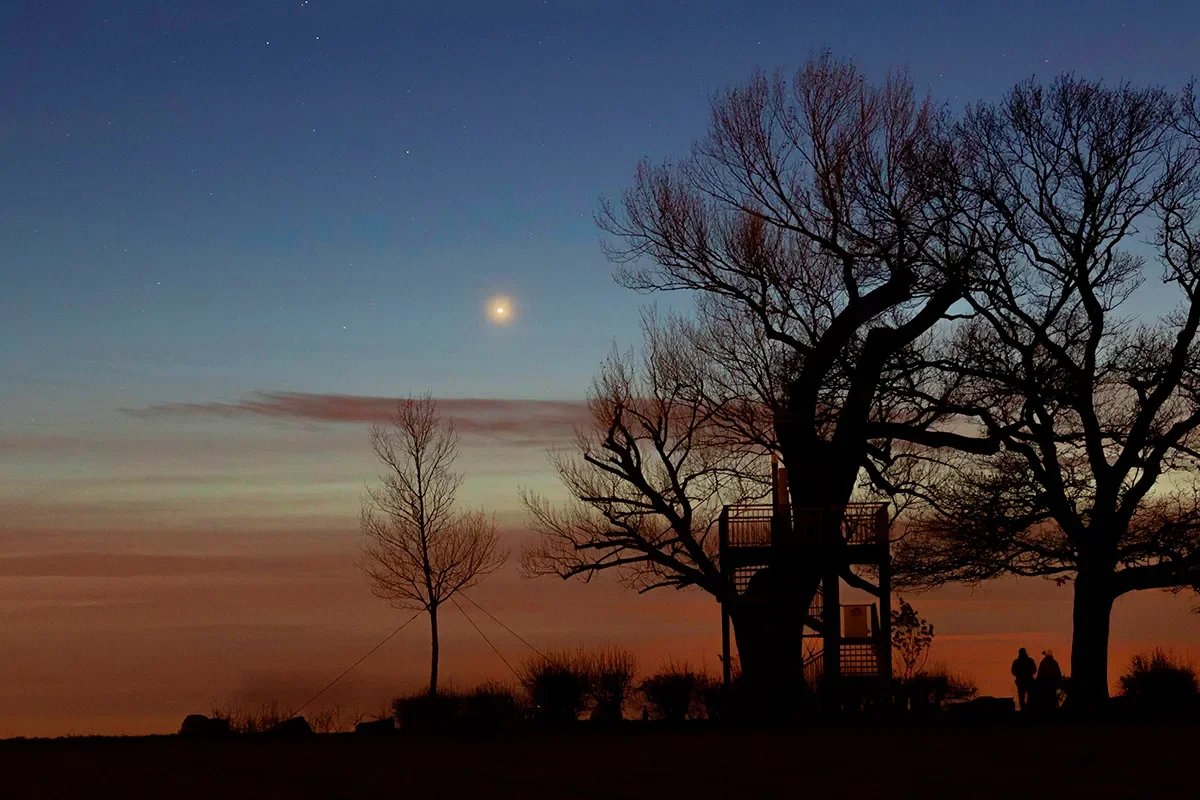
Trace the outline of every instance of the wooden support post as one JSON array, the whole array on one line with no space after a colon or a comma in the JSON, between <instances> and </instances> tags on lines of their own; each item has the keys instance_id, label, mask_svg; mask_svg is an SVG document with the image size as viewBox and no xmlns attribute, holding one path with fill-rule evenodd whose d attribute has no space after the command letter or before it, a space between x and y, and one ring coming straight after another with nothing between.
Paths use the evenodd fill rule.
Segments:
<instances>
[{"instance_id":1,"label":"wooden support post","mask_svg":"<svg viewBox=\"0 0 1200 800\"><path fill-rule=\"evenodd\" d=\"M881 507L876 513L875 519L877 539L880 544L880 554L878 568L880 621L881 625L880 660L880 673L884 683L884 697L890 698L892 674L891 617L891 598L892 588L888 512L886 507Z\"/></svg>"},{"instance_id":2,"label":"wooden support post","mask_svg":"<svg viewBox=\"0 0 1200 800\"><path fill-rule=\"evenodd\" d=\"M731 663L730 618L726 604L722 602L722 643L723 655L722 659L723 675L723 687L726 692L730 689L732 676Z\"/></svg>"},{"instance_id":3,"label":"wooden support post","mask_svg":"<svg viewBox=\"0 0 1200 800\"><path fill-rule=\"evenodd\" d=\"M822 634L823 638L822 683L822 697L828 709L836 708L840 697L841 614L840 595L840 577L832 553L826 552L827 569L823 582Z\"/></svg>"},{"instance_id":4,"label":"wooden support post","mask_svg":"<svg viewBox=\"0 0 1200 800\"><path fill-rule=\"evenodd\" d=\"M720 566L726 585L736 593L736 586L734 586L734 571L729 562L728 551L729 519L729 510L726 506L721 513L718 526L719 536L719 544ZM722 654L723 686L727 694L731 684L731 662L730 619L727 597L721 600L722 636Z\"/></svg>"}]
</instances>

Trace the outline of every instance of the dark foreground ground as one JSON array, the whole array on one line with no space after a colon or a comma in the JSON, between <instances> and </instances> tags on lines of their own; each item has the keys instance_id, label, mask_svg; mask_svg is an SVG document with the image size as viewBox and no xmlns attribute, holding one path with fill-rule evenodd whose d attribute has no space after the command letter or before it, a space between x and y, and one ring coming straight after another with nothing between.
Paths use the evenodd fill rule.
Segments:
<instances>
[{"instance_id":1,"label":"dark foreground ground","mask_svg":"<svg viewBox=\"0 0 1200 800\"><path fill-rule=\"evenodd\" d=\"M294 740L250 739L195 741L171 737L0 741L0 797L139 797L386 798L395 797L542 798L810 797L817 798L1111 798L1194 797L1200 765L1198 726L1060 727L833 729L794 731L695 730L526 732L489 736L400 736L378 739L339 735Z\"/></svg>"}]
</instances>

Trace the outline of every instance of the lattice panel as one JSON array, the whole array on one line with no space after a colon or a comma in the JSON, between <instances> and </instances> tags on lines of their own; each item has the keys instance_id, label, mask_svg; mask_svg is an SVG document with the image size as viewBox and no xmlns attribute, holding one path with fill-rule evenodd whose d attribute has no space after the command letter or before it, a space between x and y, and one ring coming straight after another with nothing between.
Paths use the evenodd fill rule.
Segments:
<instances>
[{"instance_id":1,"label":"lattice panel","mask_svg":"<svg viewBox=\"0 0 1200 800\"><path fill-rule=\"evenodd\" d=\"M879 662L874 644L860 643L843 643L841 647L841 674L847 676L877 676L879 671Z\"/></svg>"},{"instance_id":2,"label":"lattice panel","mask_svg":"<svg viewBox=\"0 0 1200 800\"><path fill-rule=\"evenodd\" d=\"M820 619L823 611L823 591L818 591L814 597L808 611L809 616Z\"/></svg>"},{"instance_id":3,"label":"lattice panel","mask_svg":"<svg viewBox=\"0 0 1200 800\"><path fill-rule=\"evenodd\" d=\"M752 565L750 566L742 566L734 568L734 581L736 590L740 594L744 594L752 577L767 565Z\"/></svg>"}]
</instances>

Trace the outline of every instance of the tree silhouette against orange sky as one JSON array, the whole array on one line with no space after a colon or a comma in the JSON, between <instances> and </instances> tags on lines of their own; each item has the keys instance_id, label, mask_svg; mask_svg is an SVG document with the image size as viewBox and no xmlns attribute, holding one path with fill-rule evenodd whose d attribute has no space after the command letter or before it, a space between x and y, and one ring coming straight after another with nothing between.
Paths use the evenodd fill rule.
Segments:
<instances>
[{"instance_id":1,"label":"tree silhouette against orange sky","mask_svg":"<svg viewBox=\"0 0 1200 800\"><path fill-rule=\"evenodd\" d=\"M460 512L454 504L463 476L453 470L459 442L451 419L440 415L435 401L429 396L400 400L391 423L373 425L370 432L372 449L384 467L378 486L368 488L364 496L360 527L366 539L362 568L374 593L398 608L421 610L429 615L431 639L430 695L437 695L439 659L438 610L457 593L471 587L506 563L508 553L500 544L494 521L482 512Z\"/></svg>"}]
</instances>

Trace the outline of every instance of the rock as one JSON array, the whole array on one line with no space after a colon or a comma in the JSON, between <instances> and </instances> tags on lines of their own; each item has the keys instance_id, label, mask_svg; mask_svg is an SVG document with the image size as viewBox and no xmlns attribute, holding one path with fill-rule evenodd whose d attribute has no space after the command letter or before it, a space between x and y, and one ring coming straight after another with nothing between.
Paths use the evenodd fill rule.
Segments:
<instances>
[{"instance_id":1,"label":"rock","mask_svg":"<svg viewBox=\"0 0 1200 800\"><path fill-rule=\"evenodd\" d=\"M182 724L179 732L180 736L226 736L230 734L230 725L228 720L220 718L212 718L199 714L191 714L186 717Z\"/></svg>"},{"instance_id":2,"label":"rock","mask_svg":"<svg viewBox=\"0 0 1200 800\"><path fill-rule=\"evenodd\" d=\"M359 722L355 727L355 733L361 735L379 736L380 735L390 735L396 731L394 718L389 717L381 720Z\"/></svg>"},{"instance_id":3,"label":"rock","mask_svg":"<svg viewBox=\"0 0 1200 800\"><path fill-rule=\"evenodd\" d=\"M284 737L296 737L313 735L313 731L311 727L304 717L294 717L279 723L269 730L267 734L271 736Z\"/></svg>"}]
</instances>

